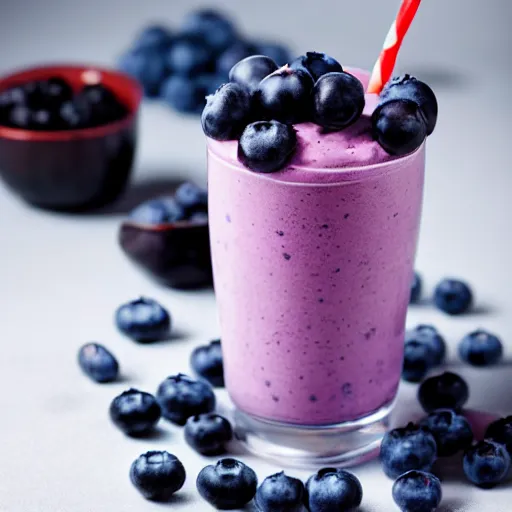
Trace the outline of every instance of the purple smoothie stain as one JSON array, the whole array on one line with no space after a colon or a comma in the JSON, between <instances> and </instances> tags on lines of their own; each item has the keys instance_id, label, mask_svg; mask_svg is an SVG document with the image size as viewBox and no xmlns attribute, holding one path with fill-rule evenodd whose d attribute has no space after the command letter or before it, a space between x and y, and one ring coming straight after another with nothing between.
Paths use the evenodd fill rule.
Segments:
<instances>
[{"instance_id":1,"label":"purple smoothie stain","mask_svg":"<svg viewBox=\"0 0 512 512\"><path fill-rule=\"evenodd\" d=\"M291 259L291 255L287 253L283 253L283 255L284 259L288 261L289 260Z\"/></svg>"},{"instance_id":2,"label":"purple smoothie stain","mask_svg":"<svg viewBox=\"0 0 512 512\"><path fill-rule=\"evenodd\" d=\"M324 224L320 227L322 227L322 229L328 229L329 227L329 225L328 224Z\"/></svg>"},{"instance_id":3,"label":"purple smoothie stain","mask_svg":"<svg viewBox=\"0 0 512 512\"><path fill-rule=\"evenodd\" d=\"M309 399L311 402L315 402L317 401L317 397L314 395L310 395Z\"/></svg>"},{"instance_id":4,"label":"purple smoothie stain","mask_svg":"<svg viewBox=\"0 0 512 512\"><path fill-rule=\"evenodd\" d=\"M324 299L323 298L319 298L318 301L320 303L324 303Z\"/></svg>"},{"instance_id":5,"label":"purple smoothie stain","mask_svg":"<svg viewBox=\"0 0 512 512\"><path fill-rule=\"evenodd\" d=\"M376 333L376 329L375 327L371 327L365 334L364 332L364 338L367 340L371 339Z\"/></svg>"},{"instance_id":6,"label":"purple smoothie stain","mask_svg":"<svg viewBox=\"0 0 512 512\"><path fill-rule=\"evenodd\" d=\"M393 218L396 218L398 216L398 212L397 212L393 214Z\"/></svg>"},{"instance_id":7,"label":"purple smoothie stain","mask_svg":"<svg viewBox=\"0 0 512 512\"><path fill-rule=\"evenodd\" d=\"M279 402L279 397L275 395L272 395L271 397L274 402Z\"/></svg>"},{"instance_id":8,"label":"purple smoothie stain","mask_svg":"<svg viewBox=\"0 0 512 512\"><path fill-rule=\"evenodd\" d=\"M344 219L347 219L348 218L350 214L346 213L344 216Z\"/></svg>"},{"instance_id":9,"label":"purple smoothie stain","mask_svg":"<svg viewBox=\"0 0 512 512\"><path fill-rule=\"evenodd\" d=\"M271 387L271 382L269 380L265 380L265 386L267 387Z\"/></svg>"},{"instance_id":10,"label":"purple smoothie stain","mask_svg":"<svg viewBox=\"0 0 512 512\"><path fill-rule=\"evenodd\" d=\"M226 222L231 223L231 218L229 214L226 214L225 218Z\"/></svg>"},{"instance_id":11,"label":"purple smoothie stain","mask_svg":"<svg viewBox=\"0 0 512 512\"><path fill-rule=\"evenodd\" d=\"M282 236L280 237L284 236L284 232L281 230L279 230L275 232L279 235L277 236Z\"/></svg>"}]
</instances>

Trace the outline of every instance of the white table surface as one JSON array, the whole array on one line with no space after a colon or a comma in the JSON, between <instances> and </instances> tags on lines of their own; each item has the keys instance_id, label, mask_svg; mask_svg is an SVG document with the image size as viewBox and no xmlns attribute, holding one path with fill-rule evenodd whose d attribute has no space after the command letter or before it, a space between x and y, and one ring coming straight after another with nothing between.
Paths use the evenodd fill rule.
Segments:
<instances>
[{"instance_id":1,"label":"white table surface","mask_svg":"<svg viewBox=\"0 0 512 512\"><path fill-rule=\"evenodd\" d=\"M171 374L187 370L190 350L219 334L213 293L178 293L156 285L127 261L115 241L123 210L152 195L164 192L176 178L206 179L204 141L197 119L184 119L160 105L148 104L143 107L138 155L132 189L112 213L83 216L58 215L29 208L0 185L0 320L2 342L0 356L0 512L149 512L161 509L210 511L195 491L195 475L208 462L185 446L180 429L162 422L160 434L151 440L128 440L109 421L107 410L112 397L131 386L154 392L159 382ZM506 361L512 361L512 280L509 268L511 259L512 169L507 155L510 151L511 3L498 0L431 0L423 3L400 57L399 70L415 73L435 87L440 105L439 127L429 141L424 212L417 263L430 289L445 274L467 278L475 287L478 313L451 320L427 305L411 309L407 323L434 322L450 341L449 359L470 383L472 408L512 413L512 365L480 370L459 366L455 354L456 342L469 330L482 326L501 335L506 345ZM73 60L110 64L144 22L165 20L175 27L185 12L198 2L154 0L147 2L124 0L73 2L65 0L3 0L0 18L0 72L44 61ZM371 67L397 7L397 0L313 1L298 7L298 2L274 0L244 1L228 0L216 3L230 10L247 33L292 41L298 53L313 49L330 53L349 66ZM183 460L189 474L184 488L172 505L159 505L144 501L129 483L128 469L133 459L148 449L167 449ZM122 337L113 326L113 314L118 304L142 294L156 298L171 310L178 338L168 342L142 347ZM512 483L491 491L478 490L456 476L443 483L444 500L441 512L483 511L502 512L511 511ZM78 347L89 339L104 342L120 358L123 381L108 385L95 385L81 374L75 360ZM353 469L364 485L364 512L384 512L396 510L391 498L391 484L375 462ZM398 413L404 417L419 410L413 385L402 385ZM251 456L242 456L263 477L281 469ZM291 474L306 478L309 472L290 470Z\"/></svg>"}]
</instances>

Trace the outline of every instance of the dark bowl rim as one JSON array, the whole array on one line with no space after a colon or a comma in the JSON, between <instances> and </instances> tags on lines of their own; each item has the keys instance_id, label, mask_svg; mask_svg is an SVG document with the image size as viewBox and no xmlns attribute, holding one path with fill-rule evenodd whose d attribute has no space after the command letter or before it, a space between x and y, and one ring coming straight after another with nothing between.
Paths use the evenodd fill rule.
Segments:
<instances>
[{"instance_id":1,"label":"dark bowl rim","mask_svg":"<svg viewBox=\"0 0 512 512\"><path fill-rule=\"evenodd\" d=\"M128 115L121 120L96 127L55 131L41 131L16 128L0 125L0 138L22 141L35 141L48 142L67 141L80 139L101 138L118 132L129 126L136 116L143 98L143 91L141 85L131 76L121 71L101 65L82 63L55 62L36 66L29 66L21 68L0 77L0 92L6 83L15 80L20 75L33 72L41 72L59 69L63 69L79 71L94 71L116 77L127 83L135 97L135 108L130 107Z\"/></svg>"}]
</instances>

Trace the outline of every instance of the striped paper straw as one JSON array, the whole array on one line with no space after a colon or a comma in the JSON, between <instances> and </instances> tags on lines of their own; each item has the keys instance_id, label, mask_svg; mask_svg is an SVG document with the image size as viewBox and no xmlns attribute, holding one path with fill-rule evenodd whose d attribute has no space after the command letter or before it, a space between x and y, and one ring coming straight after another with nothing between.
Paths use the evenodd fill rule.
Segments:
<instances>
[{"instance_id":1,"label":"striped paper straw","mask_svg":"<svg viewBox=\"0 0 512 512\"><path fill-rule=\"evenodd\" d=\"M384 86L391 77L395 64L397 56L403 40L414 18L420 4L421 0L403 0L396 18L393 22L388 33L381 52L373 70L368 87L367 92L372 93L379 94Z\"/></svg>"}]
</instances>

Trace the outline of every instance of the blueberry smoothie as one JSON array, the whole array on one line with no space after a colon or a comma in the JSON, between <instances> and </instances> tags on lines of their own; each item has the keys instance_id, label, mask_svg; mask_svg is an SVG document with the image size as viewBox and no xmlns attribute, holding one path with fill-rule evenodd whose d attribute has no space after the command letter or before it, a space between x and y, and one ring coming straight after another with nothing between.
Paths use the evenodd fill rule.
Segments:
<instances>
[{"instance_id":1,"label":"blueberry smoothie","mask_svg":"<svg viewBox=\"0 0 512 512\"><path fill-rule=\"evenodd\" d=\"M274 111L279 119L277 132L272 120L248 125L238 139L223 136L219 122L213 130L203 112L203 127L208 137L209 216L215 289L220 319L226 388L238 409L256 418L296 426L329 426L357 420L390 406L396 394L402 369L405 319L409 299L422 202L428 118L419 107L421 97L384 95L364 95L369 74L355 69L323 71L310 63L309 70L313 78L313 117L289 119ZM255 90L259 109L273 109L262 86ZM296 82L288 88L300 100ZM301 68L292 64L286 79ZM294 149L283 157L281 149L289 147ZM331 64L322 56L320 66ZM216 98L208 102L214 109ZM409 76L400 83L410 83ZM279 85L286 89L285 79Z\"/></svg>"}]
</instances>

